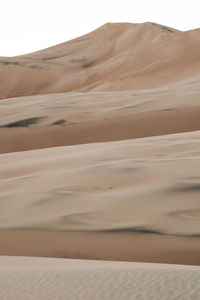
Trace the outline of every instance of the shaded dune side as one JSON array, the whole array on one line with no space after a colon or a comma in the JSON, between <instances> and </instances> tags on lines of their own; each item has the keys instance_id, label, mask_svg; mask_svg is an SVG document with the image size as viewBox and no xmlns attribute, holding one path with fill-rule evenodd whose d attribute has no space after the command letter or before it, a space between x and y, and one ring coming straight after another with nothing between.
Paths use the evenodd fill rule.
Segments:
<instances>
[{"instance_id":1,"label":"shaded dune side","mask_svg":"<svg viewBox=\"0 0 200 300\"><path fill-rule=\"evenodd\" d=\"M24 127L28 127L34 124L38 123L38 121L46 117L31 117L33 118L24 119L13 122L0 126L0 128L11 128Z\"/></svg>"},{"instance_id":2,"label":"shaded dune side","mask_svg":"<svg viewBox=\"0 0 200 300\"><path fill-rule=\"evenodd\" d=\"M198 237L193 237L175 236L150 233L140 233L128 232L121 230L117 231L99 232L90 232L84 231L78 232L46 230L28 229L11 229L7 230L0 230L0 255L4 255L46 257L63 258L84 259L99 260L139 262L167 263L175 264L196 265L200 266L200 242Z\"/></svg>"}]
</instances>

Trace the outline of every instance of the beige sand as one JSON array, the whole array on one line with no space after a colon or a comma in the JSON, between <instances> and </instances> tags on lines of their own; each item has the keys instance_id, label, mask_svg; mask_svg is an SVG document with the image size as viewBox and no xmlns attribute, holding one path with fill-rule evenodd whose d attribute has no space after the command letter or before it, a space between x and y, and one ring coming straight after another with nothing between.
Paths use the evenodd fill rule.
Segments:
<instances>
[{"instance_id":1,"label":"beige sand","mask_svg":"<svg viewBox=\"0 0 200 300\"><path fill-rule=\"evenodd\" d=\"M191 300L198 299L200 292L200 267L169 265L135 263L113 262L103 262L94 261L35 258L21 257L0 257L0 300L28 300L67 299L108 300L112 299L121 300L169 300L167 299L175 300L179 299L184 300Z\"/></svg>"},{"instance_id":2,"label":"beige sand","mask_svg":"<svg viewBox=\"0 0 200 300\"><path fill-rule=\"evenodd\" d=\"M0 210L1 214L0 223L0 254L90 258L116 260L151 261L200 265L200 241L199 237L200 231L199 175L200 163L200 130L195 132L120 141L62 147L6 154L0 155L0 185L1 193Z\"/></svg>"}]
</instances>

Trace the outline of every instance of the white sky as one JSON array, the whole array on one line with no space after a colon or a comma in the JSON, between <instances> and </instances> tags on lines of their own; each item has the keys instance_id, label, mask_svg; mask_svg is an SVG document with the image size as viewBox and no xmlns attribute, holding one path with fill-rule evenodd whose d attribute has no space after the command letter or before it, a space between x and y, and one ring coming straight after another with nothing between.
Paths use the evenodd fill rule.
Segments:
<instances>
[{"instance_id":1,"label":"white sky","mask_svg":"<svg viewBox=\"0 0 200 300\"><path fill-rule=\"evenodd\" d=\"M0 56L13 56L31 52L45 48L71 39L87 33L107 22L130 22L137 23L149 21L155 22L182 30L187 30L200 27L200 0L0 0Z\"/></svg>"}]
</instances>

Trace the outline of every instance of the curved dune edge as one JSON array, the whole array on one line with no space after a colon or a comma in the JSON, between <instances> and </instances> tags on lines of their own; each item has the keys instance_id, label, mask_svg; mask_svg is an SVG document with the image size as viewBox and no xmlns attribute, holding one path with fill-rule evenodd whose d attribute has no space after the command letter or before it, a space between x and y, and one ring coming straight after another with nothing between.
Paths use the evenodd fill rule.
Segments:
<instances>
[{"instance_id":1,"label":"curved dune edge","mask_svg":"<svg viewBox=\"0 0 200 300\"><path fill-rule=\"evenodd\" d=\"M198 298L200 291L200 267L170 265L154 264L94 261L84 260L55 259L24 257L2 257L0 259L0 296L1 300L14 300L18 299L23 300L33 300L38 299L42 300L51 299L82 299L86 300L93 299L99 300L101 299L108 300L112 299L121 300L153 300L160 299L165 300L172 299L193 300Z\"/></svg>"}]
</instances>

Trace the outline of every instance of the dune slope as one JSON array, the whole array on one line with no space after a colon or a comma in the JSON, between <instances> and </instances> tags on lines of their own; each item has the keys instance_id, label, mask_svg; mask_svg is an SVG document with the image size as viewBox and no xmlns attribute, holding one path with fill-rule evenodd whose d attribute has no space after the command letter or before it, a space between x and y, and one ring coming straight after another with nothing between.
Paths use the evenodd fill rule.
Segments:
<instances>
[{"instance_id":1,"label":"dune slope","mask_svg":"<svg viewBox=\"0 0 200 300\"><path fill-rule=\"evenodd\" d=\"M93 258L115 260L150 261L189 264L200 264L199 240L200 230L199 176L200 160L200 130L195 132L137 139L45 149L14 153L2 154L0 158L0 188L1 192L0 205L0 254L45 256L83 258Z\"/></svg>"}]
</instances>

